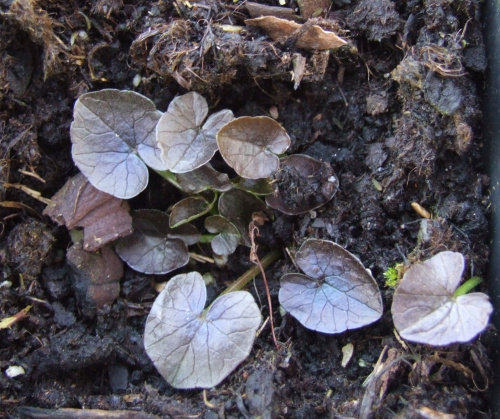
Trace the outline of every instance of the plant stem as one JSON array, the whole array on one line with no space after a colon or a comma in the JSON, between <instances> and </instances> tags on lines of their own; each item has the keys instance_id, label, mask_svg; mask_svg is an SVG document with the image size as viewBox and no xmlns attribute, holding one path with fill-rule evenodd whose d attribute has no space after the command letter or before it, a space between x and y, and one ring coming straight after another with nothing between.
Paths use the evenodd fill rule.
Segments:
<instances>
[{"instance_id":1,"label":"plant stem","mask_svg":"<svg viewBox=\"0 0 500 419\"><path fill-rule=\"evenodd\" d=\"M217 234L202 234L198 243L203 244L211 243L212 239L217 236Z\"/></svg>"},{"instance_id":2,"label":"plant stem","mask_svg":"<svg viewBox=\"0 0 500 419\"><path fill-rule=\"evenodd\" d=\"M251 241L250 260L258 266L265 286L269 309L269 319L273 341L276 348L278 351L280 348L276 336L274 327L273 312L271 297L266 275L264 269L257 252L258 247L254 239L260 235L259 229L257 225L263 225L268 217L262 218L262 214L256 213L252 213L252 220L249 225L249 236Z\"/></svg>"},{"instance_id":3,"label":"plant stem","mask_svg":"<svg viewBox=\"0 0 500 419\"><path fill-rule=\"evenodd\" d=\"M221 293L221 295L227 294L227 293L240 290L244 288L252 279L260 273L260 266L256 265L250 268ZM261 265L264 270L283 255L281 249L273 249L261 259Z\"/></svg>"},{"instance_id":4,"label":"plant stem","mask_svg":"<svg viewBox=\"0 0 500 419\"><path fill-rule=\"evenodd\" d=\"M274 327L273 310L270 292L265 271L263 267L257 254L255 252L255 257L257 265L260 269L261 275L263 279L266 291L269 309L269 319L273 341L277 350L281 349L280 348L276 336Z\"/></svg>"},{"instance_id":5,"label":"plant stem","mask_svg":"<svg viewBox=\"0 0 500 419\"><path fill-rule=\"evenodd\" d=\"M464 295L468 293L475 287L482 282L482 280L479 276L475 276L473 277L472 277L455 290L453 297L456 297Z\"/></svg>"},{"instance_id":6,"label":"plant stem","mask_svg":"<svg viewBox=\"0 0 500 419\"><path fill-rule=\"evenodd\" d=\"M170 183L175 187L182 192L185 192L177 181L175 174L167 170L163 171L158 170L154 170L154 171Z\"/></svg>"}]
</instances>

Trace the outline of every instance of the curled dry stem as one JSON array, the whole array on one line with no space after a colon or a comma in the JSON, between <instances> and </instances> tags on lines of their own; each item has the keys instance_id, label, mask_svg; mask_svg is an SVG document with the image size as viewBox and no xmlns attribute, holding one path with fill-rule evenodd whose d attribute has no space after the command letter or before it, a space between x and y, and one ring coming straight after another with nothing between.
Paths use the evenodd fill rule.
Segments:
<instances>
[{"instance_id":1,"label":"curled dry stem","mask_svg":"<svg viewBox=\"0 0 500 419\"><path fill-rule=\"evenodd\" d=\"M432 71L437 73L443 77L460 77L465 75L464 69L459 57L449 51L445 48L432 45L421 48L421 55L424 58L426 67L430 68Z\"/></svg>"},{"instance_id":2,"label":"curled dry stem","mask_svg":"<svg viewBox=\"0 0 500 419\"><path fill-rule=\"evenodd\" d=\"M272 305L270 292L265 271L258 256L257 251L258 247L255 242L255 237L258 237L260 233L258 228L256 224L262 225L264 221L262 220L260 212L258 215L253 214L252 218L253 218L249 225L249 236L251 241L250 260L258 266L263 279L266 290L267 297L269 309L269 319L273 341L276 349L280 350L280 345L279 345L275 334Z\"/></svg>"}]
</instances>

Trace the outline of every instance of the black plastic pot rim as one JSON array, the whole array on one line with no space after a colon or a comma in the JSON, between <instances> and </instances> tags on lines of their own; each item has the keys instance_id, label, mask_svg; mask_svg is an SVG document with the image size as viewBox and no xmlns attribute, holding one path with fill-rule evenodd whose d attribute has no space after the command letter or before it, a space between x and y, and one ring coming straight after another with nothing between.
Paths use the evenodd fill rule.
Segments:
<instances>
[{"instance_id":1,"label":"black plastic pot rim","mask_svg":"<svg viewBox=\"0 0 500 419\"><path fill-rule=\"evenodd\" d=\"M484 157L490 179L490 198L492 206L492 211L490 219L490 257L488 273L488 283L491 300L495 308L492 321L496 328L500 330L500 4L498 0L487 0L484 8L485 38L486 49L488 58L488 66L486 74L486 83L484 92L483 113ZM494 348L493 361L495 380L492 393L491 408L494 417L500 418L500 373L500 348Z\"/></svg>"}]
</instances>

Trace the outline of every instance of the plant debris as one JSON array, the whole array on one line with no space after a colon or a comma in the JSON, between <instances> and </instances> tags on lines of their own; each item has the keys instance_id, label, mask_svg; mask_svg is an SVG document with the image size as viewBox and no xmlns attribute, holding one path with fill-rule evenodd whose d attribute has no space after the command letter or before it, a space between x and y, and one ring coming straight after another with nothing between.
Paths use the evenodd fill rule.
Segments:
<instances>
[{"instance_id":1,"label":"plant debris","mask_svg":"<svg viewBox=\"0 0 500 419\"><path fill-rule=\"evenodd\" d=\"M5 249L9 258L9 263L16 272L25 278L31 280L36 279L41 272L45 262L49 262L47 258L51 251L56 239L44 223L29 218L25 221L18 224L12 229L7 237Z\"/></svg>"},{"instance_id":2,"label":"plant debris","mask_svg":"<svg viewBox=\"0 0 500 419\"><path fill-rule=\"evenodd\" d=\"M274 41L278 41L282 43L288 43L293 37L296 48L312 50L328 50L342 47L348 43L333 32L323 30L320 26L308 23L302 24L292 21L271 16L266 16L257 18L245 20L245 24L258 26L264 30Z\"/></svg>"},{"instance_id":3,"label":"plant debris","mask_svg":"<svg viewBox=\"0 0 500 419\"><path fill-rule=\"evenodd\" d=\"M120 290L120 280L123 275L123 265L120 259L116 255L112 248L106 246L97 251L92 253L82 249L81 244L75 244L67 251L67 260L69 265L73 271L73 287L81 308L86 313L90 316L94 313L95 308L99 309L106 305L110 305L115 301L119 294Z\"/></svg>"},{"instance_id":4,"label":"plant debris","mask_svg":"<svg viewBox=\"0 0 500 419\"><path fill-rule=\"evenodd\" d=\"M129 214L128 203L96 189L91 185L84 175L80 173L67 181L63 187L53 196L44 213L60 225L64 225L70 230L76 227L82 227L84 231L84 249L91 252L120 237L126 236L132 233L132 219Z\"/></svg>"},{"instance_id":5,"label":"plant debris","mask_svg":"<svg viewBox=\"0 0 500 419\"><path fill-rule=\"evenodd\" d=\"M333 171L329 163L317 161L308 156L297 154L280 159L280 170L275 173L274 178L276 182L274 188L274 192L266 197L266 204L286 214L293 215L301 214L320 207L333 198L338 189L338 180Z\"/></svg>"}]
</instances>

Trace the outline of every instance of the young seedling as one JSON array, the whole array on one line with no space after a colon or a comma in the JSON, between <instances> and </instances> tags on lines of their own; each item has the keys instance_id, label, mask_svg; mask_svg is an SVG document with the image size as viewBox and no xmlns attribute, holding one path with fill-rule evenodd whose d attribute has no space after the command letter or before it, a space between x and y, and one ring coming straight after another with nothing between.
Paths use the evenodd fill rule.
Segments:
<instances>
[{"instance_id":1,"label":"young seedling","mask_svg":"<svg viewBox=\"0 0 500 419\"><path fill-rule=\"evenodd\" d=\"M467 342L471 340L484 330L487 325L493 309L487 295L479 292L467 293L474 286L478 283L476 277L457 289L463 274L465 264L463 255L456 252L444 251L423 262L415 264L408 269L395 292L391 309L394 323L401 337L409 341L438 346L446 345L457 342Z\"/></svg>"},{"instance_id":2,"label":"young seedling","mask_svg":"<svg viewBox=\"0 0 500 419\"><path fill-rule=\"evenodd\" d=\"M188 194L194 194L202 192L209 189L221 192L229 191L233 186L227 174L221 173L212 168L213 167L208 163L190 172L177 174L173 175L174 181L182 191Z\"/></svg>"},{"instance_id":3,"label":"young seedling","mask_svg":"<svg viewBox=\"0 0 500 419\"><path fill-rule=\"evenodd\" d=\"M209 233L216 234L211 240L210 242L213 252L217 255L223 256L232 254L240 243L241 236L236 226L226 218L220 215L212 215L214 216L207 217L204 222L205 227Z\"/></svg>"},{"instance_id":4,"label":"young seedling","mask_svg":"<svg viewBox=\"0 0 500 419\"><path fill-rule=\"evenodd\" d=\"M387 287L394 288L396 287L398 283L402 278L405 271L405 265L402 263L397 263L391 267L388 268L383 274L383 275L385 279L385 284Z\"/></svg>"},{"instance_id":5,"label":"young seedling","mask_svg":"<svg viewBox=\"0 0 500 419\"><path fill-rule=\"evenodd\" d=\"M204 195L196 195L185 198L173 205L169 220L169 224L172 229L192 221L208 213L213 207L217 199L217 194L208 190Z\"/></svg>"},{"instance_id":6,"label":"young seedling","mask_svg":"<svg viewBox=\"0 0 500 419\"><path fill-rule=\"evenodd\" d=\"M144 336L144 343L147 353L160 373L173 387L181 389L202 388L210 388L217 385L233 371L250 353L258 329L262 321L261 313L251 294L245 291L230 292L219 297L205 310L206 286L200 274L196 272L174 276L156 299L147 320Z\"/></svg>"},{"instance_id":7,"label":"young seedling","mask_svg":"<svg viewBox=\"0 0 500 419\"><path fill-rule=\"evenodd\" d=\"M249 247L252 245L248 233L248 226L252 219L252 214L260 212L268 214L268 210L264 202L252 194L238 189L233 189L222 194L219 199L218 207L219 213L236 226L241 236L243 244Z\"/></svg>"},{"instance_id":8,"label":"young seedling","mask_svg":"<svg viewBox=\"0 0 500 419\"><path fill-rule=\"evenodd\" d=\"M340 246L330 241L312 239L308 239L302 245L296 255L295 263L305 274L294 273L286 274L281 278L281 287L279 293L279 304L303 325L309 329L324 333L333 334L365 326L379 319L382 313L382 301L379 289L373 277L356 257Z\"/></svg>"}]
</instances>

